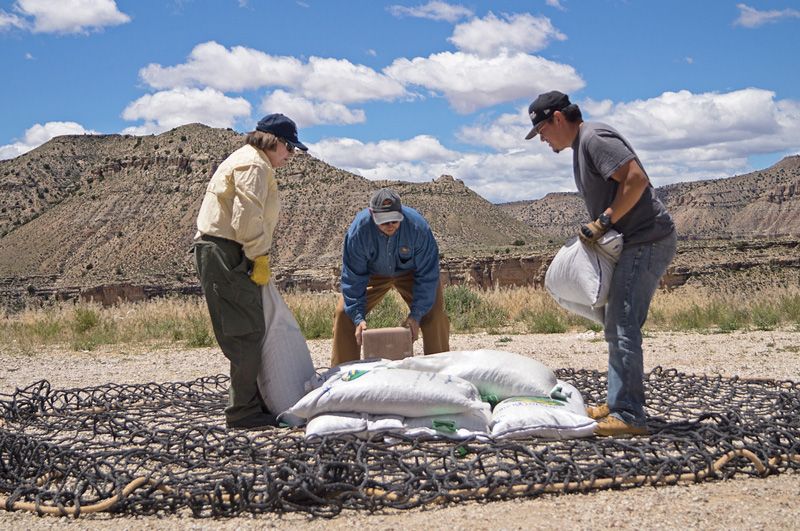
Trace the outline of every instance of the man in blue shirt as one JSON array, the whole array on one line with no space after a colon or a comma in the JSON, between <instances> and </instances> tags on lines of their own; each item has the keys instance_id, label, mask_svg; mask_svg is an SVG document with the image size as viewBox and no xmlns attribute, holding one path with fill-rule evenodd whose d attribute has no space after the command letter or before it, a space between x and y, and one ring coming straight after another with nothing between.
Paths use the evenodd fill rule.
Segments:
<instances>
[{"instance_id":1,"label":"man in blue shirt","mask_svg":"<svg viewBox=\"0 0 800 531\"><path fill-rule=\"evenodd\" d=\"M344 239L341 284L342 293L335 312L331 366L359 359L362 334L367 328L365 317L383 298L393 286L409 306L409 315L401 325L410 328L414 342L422 331L424 354L449 351L449 320L444 310L443 295L439 277L439 250L431 229L426 220L415 210L402 204L399 196L392 190L383 188L377 191L370 200L370 206L357 214Z\"/></svg>"}]
</instances>

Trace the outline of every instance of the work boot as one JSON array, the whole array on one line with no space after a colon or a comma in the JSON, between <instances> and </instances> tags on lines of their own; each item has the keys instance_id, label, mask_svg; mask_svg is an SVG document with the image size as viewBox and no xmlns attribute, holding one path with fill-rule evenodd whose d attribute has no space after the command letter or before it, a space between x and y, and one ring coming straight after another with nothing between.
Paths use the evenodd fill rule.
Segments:
<instances>
[{"instance_id":1,"label":"work boot","mask_svg":"<svg viewBox=\"0 0 800 531\"><path fill-rule=\"evenodd\" d=\"M274 427L278 425L276 417L274 415L267 413L257 413L235 420L226 420L226 427L230 429L259 429L269 427Z\"/></svg>"},{"instance_id":2,"label":"work boot","mask_svg":"<svg viewBox=\"0 0 800 531\"><path fill-rule=\"evenodd\" d=\"M598 420L594 433L596 436L625 436L648 435L650 431L644 426L636 426L628 423L612 415L608 415Z\"/></svg>"},{"instance_id":3,"label":"work boot","mask_svg":"<svg viewBox=\"0 0 800 531\"><path fill-rule=\"evenodd\" d=\"M586 414L591 418L597 420L607 416L611 413L610 409L607 403L603 403L596 406L586 406Z\"/></svg>"}]
</instances>

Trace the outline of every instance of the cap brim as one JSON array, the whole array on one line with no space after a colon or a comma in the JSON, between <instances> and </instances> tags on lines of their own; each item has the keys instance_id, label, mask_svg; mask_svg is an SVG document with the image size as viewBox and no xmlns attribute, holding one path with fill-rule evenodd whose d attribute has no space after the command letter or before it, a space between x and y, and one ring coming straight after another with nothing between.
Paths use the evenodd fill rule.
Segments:
<instances>
[{"instance_id":1,"label":"cap brim","mask_svg":"<svg viewBox=\"0 0 800 531\"><path fill-rule=\"evenodd\" d=\"M374 222L378 225L395 221L399 222L404 219L404 215L400 212L394 211L380 213L378 212L373 212L372 216Z\"/></svg>"},{"instance_id":2,"label":"cap brim","mask_svg":"<svg viewBox=\"0 0 800 531\"><path fill-rule=\"evenodd\" d=\"M528 140L529 140L537 136L538 132L537 133L536 127L533 127L530 132L526 135L525 139Z\"/></svg>"},{"instance_id":3,"label":"cap brim","mask_svg":"<svg viewBox=\"0 0 800 531\"><path fill-rule=\"evenodd\" d=\"M308 151L308 147L306 146L302 143L298 141L294 141L290 140L287 139L287 143L288 142L297 149L299 149L303 151Z\"/></svg>"}]
</instances>

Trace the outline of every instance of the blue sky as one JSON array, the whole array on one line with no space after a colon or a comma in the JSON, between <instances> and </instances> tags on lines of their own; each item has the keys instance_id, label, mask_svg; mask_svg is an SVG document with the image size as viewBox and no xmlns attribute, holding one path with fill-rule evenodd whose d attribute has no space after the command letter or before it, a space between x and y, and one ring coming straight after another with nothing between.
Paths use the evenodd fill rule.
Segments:
<instances>
[{"instance_id":1,"label":"blue sky","mask_svg":"<svg viewBox=\"0 0 800 531\"><path fill-rule=\"evenodd\" d=\"M800 152L800 5L794 0L756 1L549 0L445 2L441 1L311 0L4 0L0 2L0 67L6 74L0 86L0 159L15 157L60 134L104 133L155 134L192 121L247 132L267 112L283 112L299 123L300 137L319 159L372 179L428 181L446 173L457 177L485 198L495 202L539 198L549 192L574 190L570 154L554 155L544 143L522 139L531 126L525 110L535 95L554 88L569 93L588 119L610 122L631 140L655 185L735 175L768 166L784 156Z\"/></svg>"}]
</instances>

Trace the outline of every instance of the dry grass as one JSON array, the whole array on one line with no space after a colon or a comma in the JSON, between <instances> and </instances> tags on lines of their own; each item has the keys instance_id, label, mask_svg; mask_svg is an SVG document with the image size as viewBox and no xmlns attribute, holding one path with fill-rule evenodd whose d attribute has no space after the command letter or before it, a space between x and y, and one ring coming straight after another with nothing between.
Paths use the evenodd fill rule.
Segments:
<instances>
[{"instance_id":1,"label":"dry grass","mask_svg":"<svg viewBox=\"0 0 800 531\"><path fill-rule=\"evenodd\" d=\"M18 314L0 314L0 347L29 352L43 345L62 345L77 350L90 350L102 344L145 344L154 349L170 347L177 343L192 347L211 346L215 342L205 302L200 298L168 298L136 303L128 303L108 308L86 303L63 303L42 309L28 309ZM738 330L769 330L781 327L793 327L800 332L800 289L795 287L764 290L750 294L722 293L692 288L656 293L646 329L723 333ZM601 326L563 311L543 289L520 288L480 291L461 286L450 286L445 291L445 302L453 333L481 331L498 334L533 333L560 333L572 330L600 330ZM338 295L333 293L286 293L284 297L308 339L331 338L333 315ZM368 317L371 327L397 326L408 311L399 295L392 292Z\"/></svg>"}]
</instances>

